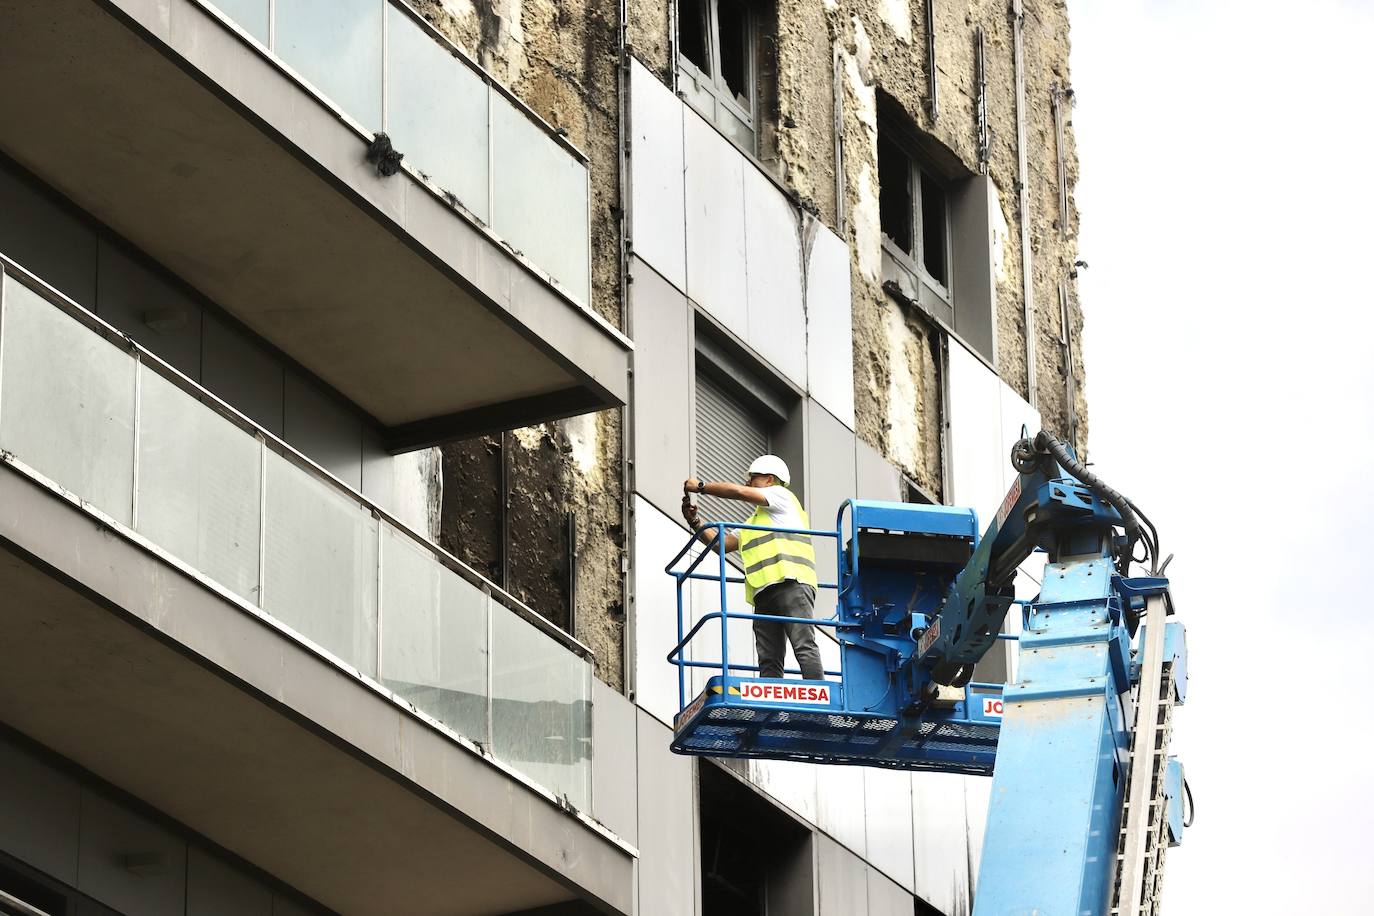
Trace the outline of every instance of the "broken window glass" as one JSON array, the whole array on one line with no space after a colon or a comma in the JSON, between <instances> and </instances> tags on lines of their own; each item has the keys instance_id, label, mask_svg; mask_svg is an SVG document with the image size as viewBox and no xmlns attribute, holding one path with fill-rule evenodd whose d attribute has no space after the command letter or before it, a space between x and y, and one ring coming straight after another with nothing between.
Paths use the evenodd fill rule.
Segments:
<instances>
[{"instance_id":1,"label":"broken window glass","mask_svg":"<svg viewBox=\"0 0 1374 916\"><path fill-rule=\"evenodd\" d=\"M945 193L942 187L923 171L920 175L921 191L921 210L923 265L932 278L944 286L948 286L947 253L947 210Z\"/></svg>"},{"instance_id":2,"label":"broken window glass","mask_svg":"<svg viewBox=\"0 0 1374 916\"><path fill-rule=\"evenodd\" d=\"M880 194L880 224L882 233L908 255L914 254L913 223L914 204L911 185L912 162L904 151L888 137L880 135L878 145L878 159Z\"/></svg>"},{"instance_id":3,"label":"broken window glass","mask_svg":"<svg viewBox=\"0 0 1374 916\"><path fill-rule=\"evenodd\" d=\"M752 153L756 142L754 116L755 81L757 68L756 6L748 0L679 0L677 17L679 78L679 90L684 100L740 147Z\"/></svg>"},{"instance_id":4,"label":"broken window glass","mask_svg":"<svg viewBox=\"0 0 1374 916\"><path fill-rule=\"evenodd\" d=\"M712 71L708 49L708 20L710 0L679 0L678 9L678 23L679 53L704 73L710 75Z\"/></svg>"},{"instance_id":5,"label":"broken window glass","mask_svg":"<svg viewBox=\"0 0 1374 916\"><path fill-rule=\"evenodd\" d=\"M748 111L750 94L750 79L751 37L749 25L749 10L746 4L737 0L725 0L718 4L717 14L719 30L720 62L720 78L739 105Z\"/></svg>"}]
</instances>

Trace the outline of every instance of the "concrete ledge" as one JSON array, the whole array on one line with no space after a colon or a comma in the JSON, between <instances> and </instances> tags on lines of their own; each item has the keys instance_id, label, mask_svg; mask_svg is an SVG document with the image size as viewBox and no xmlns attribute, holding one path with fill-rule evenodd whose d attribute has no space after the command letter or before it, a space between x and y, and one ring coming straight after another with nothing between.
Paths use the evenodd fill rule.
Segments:
<instances>
[{"instance_id":1,"label":"concrete ledge","mask_svg":"<svg viewBox=\"0 0 1374 916\"><path fill-rule=\"evenodd\" d=\"M631 912L634 851L466 749L358 678L7 464L0 477L0 720L341 913L504 913L578 900L607 913Z\"/></svg>"}]
</instances>

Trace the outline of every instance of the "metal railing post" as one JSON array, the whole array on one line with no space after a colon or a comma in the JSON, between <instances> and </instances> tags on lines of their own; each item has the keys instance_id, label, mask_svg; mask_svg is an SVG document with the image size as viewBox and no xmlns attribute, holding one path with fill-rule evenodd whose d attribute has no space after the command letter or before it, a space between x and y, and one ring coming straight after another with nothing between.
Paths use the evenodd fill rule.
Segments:
<instances>
[{"instance_id":1,"label":"metal railing post","mask_svg":"<svg viewBox=\"0 0 1374 916\"><path fill-rule=\"evenodd\" d=\"M717 523L717 546L720 565L719 574L719 591L721 607L721 673L723 678L729 675L728 638L727 584L726 582L727 572L725 544L726 530L723 523Z\"/></svg>"}]
</instances>

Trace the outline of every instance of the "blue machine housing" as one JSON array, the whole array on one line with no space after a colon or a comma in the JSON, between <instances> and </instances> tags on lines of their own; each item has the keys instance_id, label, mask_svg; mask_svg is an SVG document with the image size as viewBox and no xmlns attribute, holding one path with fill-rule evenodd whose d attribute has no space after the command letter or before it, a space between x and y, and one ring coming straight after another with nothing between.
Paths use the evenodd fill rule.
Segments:
<instances>
[{"instance_id":1,"label":"blue machine housing","mask_svg":"<svg viewBox=\"0 0 1374 916\"><path fill-rule=\"evenodd\" d=\"M1001 713L1001 684L976 684L940 691L926 668L919 666L920 638L978 545L977 517L970 509L851 499L839 508L836 531L803 533L835 539L840 582L821 585L839 591L837 616L815 625L832 629L840 648L839 680L812 681L739 676L753 666L686 661L683 650L709 620L720 620L723 659L729 657L724 640L726 619L773 619L795 623L793 618L776 618L728 609L702 617L668 657L679 669L681 711L676 718L673 749L679 753L727 757L759 757L987 774L993 771ZM683 672L690 667L719 668L700 695L687 704ZM680 573L672 569L688 551L686 547L668 568L677 580L680 616L683 584L693 578L734 580L723 563L721 576L695 573L700 557Z\"/></svg>"}]
</instances>

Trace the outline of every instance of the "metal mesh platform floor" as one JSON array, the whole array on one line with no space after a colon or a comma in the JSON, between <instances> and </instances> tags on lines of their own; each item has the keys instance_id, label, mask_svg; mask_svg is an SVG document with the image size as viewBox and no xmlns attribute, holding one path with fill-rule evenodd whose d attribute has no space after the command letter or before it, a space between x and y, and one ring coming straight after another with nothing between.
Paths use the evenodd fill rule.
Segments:
<instances>
[{"instance_id":1,"label":"metal mesh platform floor","mask_svg":"<svg viewBox=\"0 0 1374 916\"><path fill-rule=\"evenodd\" d=\"M713 682L678 716L672 749L679 754L720 757L748 757L797 760L830 764L854 764L916 770L933 770L981 775L992 774L1000 728L996 725L955 718L951 711L930 708L921 719L903 725L899 719L828 708L812 708L749 701L734 691L724 692Z\"/></svg>"}]
</instances>

